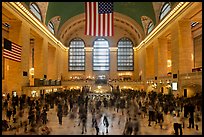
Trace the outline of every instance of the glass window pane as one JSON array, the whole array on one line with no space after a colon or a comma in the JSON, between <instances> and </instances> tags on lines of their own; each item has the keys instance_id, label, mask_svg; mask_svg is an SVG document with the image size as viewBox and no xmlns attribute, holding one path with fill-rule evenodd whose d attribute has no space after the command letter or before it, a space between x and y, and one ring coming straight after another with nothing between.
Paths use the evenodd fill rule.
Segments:
<instances>
[{"instance_id":1,"label":"glass window pane","mask_svg":"<svg viewBox=\"0 0 204 137\"><path fill-rule=\"evenodd\" d=\"M160 15L160 20L161 20L168 14L171 9L170 3L165 3L161 10Z\"/></svg>"},{"instance_id":2,"label":"glass window pane","mask_svg":"<svg viewBox=\"0 0 204 137\"><path fill-rule=\"evenodd\" d=\"M42 19L40 11L38 7L35 3L33 3L30 5L30 9L33 14L41 21L42 21Z\"/></svg>"},{"instance_id":3,"label":"glass window pane","mask_svg":"<svg viewBox=\"0 0 204 137\"><path fill-rule=\"evenodd\" d=\"M133 70L133 46L132 41L127 38L123 38L119 40L118 45L118 49L117 53L118 57L118 70Z\"/></svg>"},{"instance_id":4,"label":"glass window pane","mask_svg":"<svg viewBox=\"0 0 204 137\"><path fill-rule=\"evenodd\" d=\"M95 42L94 40L93 58L93 70L109 70L109 46L108 41L102 38L97 39Z\"/></svg>"},{"instance_id":5,"label":"glass window pane","mask_svg":"<svg viewBox=\"0 0 204 137\"><path fill-rule=\"evenodd\" d=\"M79 38L77 38L73 39L70 43L69 48L70 46L69 51L69 70L78 71L85 70L85 54L84 45L85 47L83 40Z\"/></svg>"}]
</instances>

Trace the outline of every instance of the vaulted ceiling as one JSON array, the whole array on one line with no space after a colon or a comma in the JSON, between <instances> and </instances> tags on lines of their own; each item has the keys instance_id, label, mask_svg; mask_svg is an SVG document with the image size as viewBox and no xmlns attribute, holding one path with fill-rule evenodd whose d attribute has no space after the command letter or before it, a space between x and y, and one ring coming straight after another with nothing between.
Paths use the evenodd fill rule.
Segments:
<instances>
[{"instance_id":1,"label":"vaulted ceiling","mask_svg":"<svg viewBox=\"0 0 204 137\"><path fill-rule=\"evenodd\" d=\"M143 26L141 18L145 16L152 20L155 25L158 23L158 16L162 6L163 6L164 2L114 2L114 11L127 16L133 19L134 20L143 28ZM54 17L60 17L60 21L58 29L60 29L66 21L75 16L80 14L84 13L84 2L36 2L40 8L43 16L44 16L44 23L46 24ZM176 5L175 3L177 2L171 2L171 7L175 6ZM24 2L27 6L28 7L31 2Z\"/></svg>"}]
</instances>

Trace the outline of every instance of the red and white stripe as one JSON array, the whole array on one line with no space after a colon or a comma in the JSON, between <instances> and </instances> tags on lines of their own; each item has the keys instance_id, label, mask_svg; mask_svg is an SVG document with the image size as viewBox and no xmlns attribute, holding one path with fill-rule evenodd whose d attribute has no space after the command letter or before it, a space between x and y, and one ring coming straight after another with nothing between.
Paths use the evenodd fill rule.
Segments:
<instances>
[{"instance_id":1,"label":"red and white stripe","mask_svg":"<svg viewBox=\"0 0 204 137\"><path fill-rule=\"evenodd\" d=\"M98 2L86 2L85 5L86 22L85 31L85 35L98 36L113 36L113 13L103 14L98 14Z\"/></svg>"},{"instance_id":2,"label":"red and white stripe","mask_svg":"<svg viewBox=\"0 0 204 137\"><path fill-rule=\"evenodd\" d=\"M13 60L19 62L21 62L21 50L22 50L21 46L17 45L13 43L12 44L11 51L6 49L3 50L3 57Z\"/></svg>"}]
</instances>

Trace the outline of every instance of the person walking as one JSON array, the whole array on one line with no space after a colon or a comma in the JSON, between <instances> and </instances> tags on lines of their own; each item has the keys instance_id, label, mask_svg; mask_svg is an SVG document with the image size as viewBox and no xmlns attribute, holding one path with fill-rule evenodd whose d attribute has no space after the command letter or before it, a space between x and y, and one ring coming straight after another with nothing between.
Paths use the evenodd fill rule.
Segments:
<instances>
[{"instance_id":1,"label":"person walking","mask_svg":"<svg viewBox=\"0 0 204 137\"><path fill-rule=\"evenodd\" d=\"M198 124L201 120L200 115L198 110L196 110L195 113L195 122L196 130L198 130Z\"/></svg>"},{"instance_id":2,"label":"person walking","mask_svg":"<svg viewBox=\"0 0 204 137\"><path fill-rule=\"evenodd\" d=\"M58 104L57 115L59 120L59 124L62 125L62 118L63 114L62 107L61 103Z\"/></svg>"},{"instance_id":3,"label":"person walking","mask_svg":"<svg viewBox=\"0 0 204 137\"><path fill-rule=\"evenodd\" d=\"M97 136L99 132L99 128L97 120L95 118L94 123L94 125L96 130L96 134Z\"/></svg>"},{"instance_id":4,"label":"person walking","mask_svg":"<svg viewBox=\"0 0 204 137\"><path fill-rule=\"evenodd\" d=\"M108 129L109 125L108 119L106 115L104 115L103 122L103 123L106 128L106 133L108 133Z\"/></svg>"},{"instance_id":5,"label":"person walking","mask_svg":"<svg viewBox=\"0 0 204 137\"><path fill-rule=\"evenodd\" d=\"M139 133L139 129L140 127L138 117L137 119L136 114L133 120L133 126L132 124L133 131L133 135L138 135Z\"/></svg>"},{"instance_id":6,"label":"person walking","mask_svg":"<svg viewBox=\"0 0 204 137\"><path fill-rule=\"evenodd\" d=\"M189 126L186 128L192 128L190 127L194 128L194 115L195 107L191 102L189 106L189 113L190 113L189 117L190 115L189 120Z\"/></svg>"},{"instance_id":7,"label":"person walking","mask_svg":"<svg viewBox=\"0 0 204 137\"><path fill-rule=\"evenodd\" d=\"M173 134L178 135L179 135L178 130L179 128L180 130L180 135L182 135L182 128L181 124L182 126L181 121L179 116L178 118L178 114L177 116L175 111L172 111L173 115L173 125L175 133Z\"/></svg>"},{"instance_id":8,"label":"person walking","mask_svg":"<svg viewBox=\"0 0 204 137\"><path fill-rule=\"evenodd\" d=\"M82 127L82 134L84 134L84 132L87 132L86 123L87 125L87 117L86 113L83 112L82 117L81 115Z\"/></svg>"},{"instance_id":9,"label":"person walking","mask_svg":"<svg viewBox=\"0 0 204 137\"><path fill-rule=\"evenodd\" d=\"M157 118L160 128L161 130L162 128L163 123L164 121L164 116L162 112L163 111L158 111L158 115Z\"/></svg>"},{"instance_id":10,"label":"person walking","mask_svg":"<svg viewBox=\"0 0 204 137\"><path fill-rule=\"evenodd\" d=\"M148 126L151 126L151 121L153 121L154 113L154 112L153 108L151 104L149 104L149 122Z\"/></svg>"},{"instance_id":11,"label":"person walking","mask_svg":"<svg viewBox=\"0 0 204 137\"><path fill-rule=\"evenodd\" d=\"M12 115L12 109L10 108L7 109L7 115L6 113L8 120L9 118L9 123Z\"/></svg>"},{"instance_id":12,"label":"person walking","mask_svg":"<svg viewBox=\"0 0 204 137\"><path fill-rule=\"evenodd\" d=\"M131 120L131 117L128 117L130 118L126 121L125 128L123 134L124 135L131 135L133 130L133 124Z\"/></svg>"}]
</instances>

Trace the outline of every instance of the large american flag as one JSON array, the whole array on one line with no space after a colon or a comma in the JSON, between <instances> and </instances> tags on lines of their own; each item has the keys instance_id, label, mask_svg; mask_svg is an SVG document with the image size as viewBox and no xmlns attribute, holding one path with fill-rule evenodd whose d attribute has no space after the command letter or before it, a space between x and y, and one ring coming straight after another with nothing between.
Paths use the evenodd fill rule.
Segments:
<instances>
[{"instance_id":1,"label":"large american flag","mask_svg":"<svg viewBox=\"0 0 204 137\"><path fill-rule=\"evenodd\" d=\"M85 17L86 15L85 35L98 36L113 36L113 2L85 2Z\"/></svg>"},{"instance_id":2,"label":"large american flag","mask_svg":"<svg viewBox=\"0 0 204 137\"><path fill-rule=\"evenodd\" d=\"M22 47L12 42L7 39L4 38L4 42L3 57L4 57L8 59L10 59L14 61L21 62L21 55Z\"/></svg>"}]
</instances>

